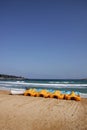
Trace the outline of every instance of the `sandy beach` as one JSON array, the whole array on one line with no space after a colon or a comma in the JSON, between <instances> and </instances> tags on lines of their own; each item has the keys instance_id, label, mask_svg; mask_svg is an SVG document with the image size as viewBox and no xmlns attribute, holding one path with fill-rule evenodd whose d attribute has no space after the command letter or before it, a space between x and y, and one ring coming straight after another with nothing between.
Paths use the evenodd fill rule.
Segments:
<instances>
[{"instance_id":1,"label":"sandy beach","mask_svg":"<svg viewBox=\"0 0 87 130\"><path fill-rule=\"evenodd\" d=\"M83 99L80 101L63 100L47 98L37 97L32 97L19 95L9 95L9 92L5 91L0 91L0 130L87 130L87 99Z\"/></svg>"}]
</instances>

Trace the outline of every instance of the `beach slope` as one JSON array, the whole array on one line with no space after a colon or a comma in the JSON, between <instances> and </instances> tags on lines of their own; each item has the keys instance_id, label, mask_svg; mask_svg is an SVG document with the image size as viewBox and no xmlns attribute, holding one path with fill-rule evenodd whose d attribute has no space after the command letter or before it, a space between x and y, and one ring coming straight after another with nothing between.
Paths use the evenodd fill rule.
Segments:
<instances>
[{"instance_id":1,"label":"beach slope","mask_svg":"<svg viewBox=\"0 0 87 130\"><path fill-rule=\"evenodd\" d=\"M23 96L13 95L9 95L9 93L1 91L0 92L0 130L87 130L87 99L83 99L80 101L62 100L48 98L36 97Z\"/></svg>"}]
</instances>

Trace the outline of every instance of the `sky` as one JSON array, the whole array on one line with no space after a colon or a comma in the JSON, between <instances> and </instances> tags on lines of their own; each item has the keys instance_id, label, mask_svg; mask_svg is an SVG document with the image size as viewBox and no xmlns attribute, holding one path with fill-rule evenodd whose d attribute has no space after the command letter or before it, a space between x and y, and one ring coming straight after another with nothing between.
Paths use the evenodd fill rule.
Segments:
<instances>
[{"instance_id":1,"label":"sky","mask_svg":"<svg viewBox=\"0 0 87 130\"><path fill-rule=\"evenodd\" d=\"M0 73L5 74L9 74L28 77L29 78L43 78L48 79L48 78L52 79L71 78L87 78L87 1L85 0L1 0L0 3Z\"/></svg>"}]
</instances>

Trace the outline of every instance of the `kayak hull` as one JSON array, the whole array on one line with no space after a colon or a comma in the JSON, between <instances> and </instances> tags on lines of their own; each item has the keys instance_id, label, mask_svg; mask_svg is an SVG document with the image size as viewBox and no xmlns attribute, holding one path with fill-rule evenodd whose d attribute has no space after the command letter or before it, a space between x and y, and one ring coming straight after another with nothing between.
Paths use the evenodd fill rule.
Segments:
<instances>
[{"instance_id":1,"label":"kayak hull","mask_svg":"<svg viewBox=\"0 0 87 130\"><path fill-rule=\"evenodd\" d=\"M25 90L23 89L11 89L10 94L15 95L23 95L25 92Z\"/></svg>"}]
</instances>

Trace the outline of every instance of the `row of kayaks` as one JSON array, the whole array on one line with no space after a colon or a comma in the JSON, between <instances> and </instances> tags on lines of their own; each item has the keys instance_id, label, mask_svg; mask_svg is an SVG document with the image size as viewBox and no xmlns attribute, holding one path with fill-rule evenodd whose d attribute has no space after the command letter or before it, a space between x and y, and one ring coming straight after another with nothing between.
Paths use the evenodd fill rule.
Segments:
<instances>
[{"instance_id":1,"label":"row of kayaks","mask_svg":"<svg viewBox=\"0 0 87 130\"><path fill-rule=\"evenodd\" d=\"M68 92L56 90L51 89L47 90L49 89L39 89L31 88L27 90L23 89L11 89L11 93L12 95L19 94L17 95L21 94L25 96L31 96L38 97L53 98L61 99L72 100L80 101L81 99L81 98L78 92L71 91L73 92L69 91Z\"/></svg>"},{"instance_id":2,"label":"row of kayaks","mask_svg":"<svg viewBox=\"0 0 87 130\"><path fill-rule=\"evenodd\" d=\"M81 99L80 95L79 94L74 92L74 91L66 93L62 92L58 90L54 90L53 92L53 90L39 89L40 90L36 89L29 89L24 92L24 96L29 96L40 97L51 98L64 99L69 100L73 100L80 101Z\"/></svg>"}]
</instances>

